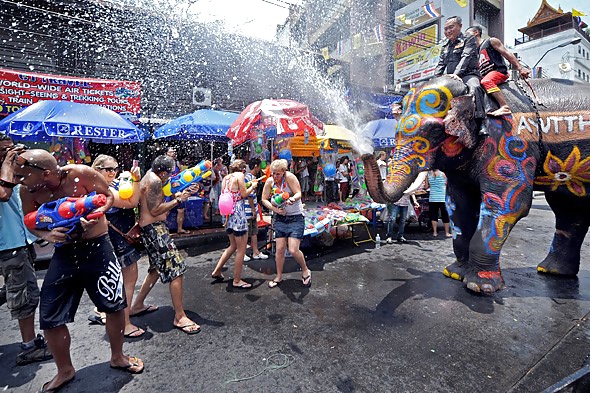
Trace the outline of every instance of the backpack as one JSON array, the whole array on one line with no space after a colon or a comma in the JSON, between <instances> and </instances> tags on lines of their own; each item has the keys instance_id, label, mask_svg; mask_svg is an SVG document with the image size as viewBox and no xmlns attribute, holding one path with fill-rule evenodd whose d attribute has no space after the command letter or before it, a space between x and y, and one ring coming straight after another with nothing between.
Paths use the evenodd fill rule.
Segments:
<instances>
[{"instance_id":1,"label":"backpack","mask_svg":"<svg viewBox=\"0 0 590 393\"><path fill-rule=\"evenodd\" d=\"M234 209L235 203L232 193L230 190L230 186L226 186L219 197L218 204L219 210L221 215L225 216L230 215L234 213Z\"/></svg>"}]
</instances>

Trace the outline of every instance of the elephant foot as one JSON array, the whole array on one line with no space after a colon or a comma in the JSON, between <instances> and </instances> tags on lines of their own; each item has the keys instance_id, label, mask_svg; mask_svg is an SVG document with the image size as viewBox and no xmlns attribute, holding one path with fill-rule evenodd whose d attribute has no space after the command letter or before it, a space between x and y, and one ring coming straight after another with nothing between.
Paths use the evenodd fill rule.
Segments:
<instances>
[{"instance_id":1,"label":"elephant foot","mask_svg":"<svg viewBox=\"0 0 590 393\"><path fill-rule=\"evenodd\" d=\"M464 277L467 270L466 263L456 260L455 262L448 266L444 268L443 273L445 276L451 278L455 280L462 281Z\"/></svg>"},{"instance_id":2,"label":"elephant foot","mask_svg":"<svg viewBox=\"0 0 590 393\"><path fill-rule=\"evenodd\" d=\"M466 284L467 288L472 291L477 293L492 294L504 288L505 284L500 270L496 271L471 271L466 274L463 280Z\"/></svg>"},{"instance_id":3,"label":"elephant foot","mask_svg":"<svg viewBox=\"0 0 590 393\"><path fill-rule=\"evenodd\" d=\"M564 276L576 276L579 270L579 263L575 264L569 263L563 259L559 260L550 256L547 256L544 261L537 266L537 270L539 273L546 274Z\"/></svg>"}]
</instances>

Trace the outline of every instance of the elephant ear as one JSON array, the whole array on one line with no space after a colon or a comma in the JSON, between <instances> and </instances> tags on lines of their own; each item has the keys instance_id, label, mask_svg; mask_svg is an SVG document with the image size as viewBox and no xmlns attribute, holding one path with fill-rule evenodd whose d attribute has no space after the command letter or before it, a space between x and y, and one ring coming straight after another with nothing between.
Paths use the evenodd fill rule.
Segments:
<instances>
[{"instance_id":1,"label":"elephant ear","mask_svg":"<svg viewBox=\"0 0 590 393\"><path fill-rule=\"evenodd\" d=\"M450 135L457 136L459 142L468 148L473 148L477 143L475 130L476 126L474 118L475 112L475 108L473 95L464 95L451 99L450 108L444 119L445 129L446 133Z\"/></svg>"}]
</instances>

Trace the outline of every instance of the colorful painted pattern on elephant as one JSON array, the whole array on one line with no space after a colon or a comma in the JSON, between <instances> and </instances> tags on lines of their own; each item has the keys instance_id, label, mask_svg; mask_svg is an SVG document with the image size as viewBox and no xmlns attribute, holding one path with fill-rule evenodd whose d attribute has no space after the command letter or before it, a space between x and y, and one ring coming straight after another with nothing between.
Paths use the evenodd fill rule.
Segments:
<instances>
[{"instance_id":1,"label":"colorful painted pattern on elephant","mask_svg":"<svg viewBox=\"0 0 590 393\"><path fill-rule=\"evenodd\" d=\"M389 168L386 183L395 183L398 177L410 175L413 167L419 170L428 169L430 165L432 144L427 136L417 135L420 130L429 129L428 122L435 126L444 127L442 119L449 110L452 97L451 91L447 87L441 86L421 90L411 89L404 98L403 103L404 112L397 126L396 133L396 144L393 156L393 162Z\"/></svg>"},{"instance_id":2,"label":"colorful painted pattern on elephant","mask_svg":"<svg viewBox=\"0 0 590 393\"><path fill-rule=\"evenodd\" d=\"M458 155L463 151L464 145L458 141L458 137L454 136L450 136L444 140L441 146L442 151L448 158L454 157Z\"/></svg>"},{"instance_id":3,"label":"colorful painted pattern on elephant","mask_svg":"<svg viewBox=\"0 0 590 393\"><path fill-rule=\"evenodd\" d=\"M550 186L550 191L556 191L559 187L564 186L573 194L579 197L583 197L587 196L587 187L590 180L590 157L586 157L582 159L578 146L574 146L571 152L567 158L563 160L549 152L543 164L544 176L540 176L535 179L535 185Z\"/></svg>"},{"instance_id":4,"label":"colorful painted pattern on elephant","mask_svg":"<svg viewBox=\"0 0 590 393\"><path fill-rule=\"evenodd\" d=\"M543 112L540 112L540 124L543 135L543 141L547 143L556 143L588 139L590 132L590 113L581 111L569 112ZM527 140L538 140L538 127L535 112L517 113L513 114L512 129L513 133Z\"/></svg>"},{"instance_id":5,"label":"colorful painted pattern on elephant","mask_svg":"<svg viewBox=\"0 0 590 393\"><path fill-rule=\"evenodd\" d=\"M454 239L458 238L456 237L462 235L462 231L461 228L454 223L453 216L456 209L456 204L452 198L451 194L447 194L446 199L446 208L450 218L450 226L452 231L451 232L453 236L453 240Z\"/></svg>"},{"instance_id":6,"label":"colorful painted pattern on elephant","mask_svg":"<svg viewBox=\"0 0 590 393\"><path fill-rule=\"evenodd\" d=\"M492 138L488 138L484 145L484 156L492 157L485 166L486 178L488 182L486 189L491 190L484 193L480 210L480 217L477 228L482 231L487 252L491 254L499 254L503 244L516 222L522 217L528 206L520 203L527 198L526 192L529 192L533 182L535 161L533 157L529 157L527 153L528 148L528 142L517 136L510 133L502 135L498 143ZM490 121L490 130L495 127L497 132L502 132L502 120ZM504 190L501 195L494 193L495 188ZM495 183L499 187L494 187Z\"/></svg>"}]
</instances>

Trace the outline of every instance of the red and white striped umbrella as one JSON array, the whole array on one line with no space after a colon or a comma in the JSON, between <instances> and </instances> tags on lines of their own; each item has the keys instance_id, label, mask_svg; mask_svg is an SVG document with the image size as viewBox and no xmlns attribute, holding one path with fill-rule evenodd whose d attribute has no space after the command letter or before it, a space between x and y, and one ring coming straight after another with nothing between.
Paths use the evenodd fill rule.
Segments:
<instances>
[{"instance_id":1,"label":"red and white striped umbrella","mask_svg":"<svg viewBox=\"0 0 590 393\"><path fill-rule=\"evenodd\" d=\"M265 99L250 104L244 109L230 127L226 135L229 138L233 140L235 146L256 138L260 129L264 130L274 126L277 131L277 135L285 134L304 135L307 130L309 136L315 136L316 132L323 129L323 125L309 110L307 106L298 102L287 99Z\"/></svg>"}]
</instances>

